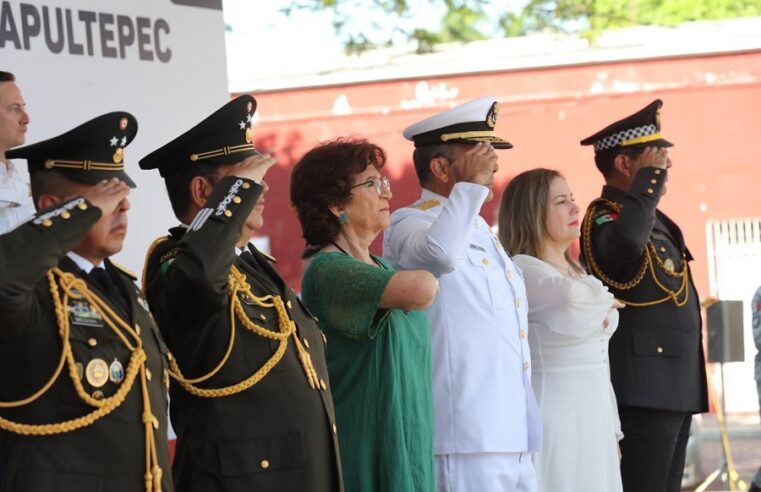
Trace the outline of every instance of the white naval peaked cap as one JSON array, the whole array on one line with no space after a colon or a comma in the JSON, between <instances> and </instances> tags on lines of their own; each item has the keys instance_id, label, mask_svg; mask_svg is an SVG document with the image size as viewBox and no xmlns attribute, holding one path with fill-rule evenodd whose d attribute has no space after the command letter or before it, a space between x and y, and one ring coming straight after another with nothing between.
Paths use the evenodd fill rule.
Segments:
<instances>
[{"instance_id":1,"label":"white naval peaked cap","mask_svg":"<svg viewBox=\"0 0 761 492\"><path fill-rule=\"evenodd\" d=\"M415 147L435 145L447 143L463 143L474 144L480 142L491 142L494 147L500 149L511 149L513 145L495 134L495 129L499 107L496 98L487 96L472 100L454 108L435 115L413 124L404 129L403 136L408 140L414 141Z\"/></svg>"}]
</instances>

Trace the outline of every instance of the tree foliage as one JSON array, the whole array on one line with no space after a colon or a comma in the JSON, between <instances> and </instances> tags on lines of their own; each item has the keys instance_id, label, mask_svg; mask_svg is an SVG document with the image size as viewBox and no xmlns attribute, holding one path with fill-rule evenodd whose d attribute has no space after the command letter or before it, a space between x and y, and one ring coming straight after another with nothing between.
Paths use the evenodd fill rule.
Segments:
<instances>
[{"instance_id":1,"label":"tree foliage","mask_svg":"<svg viewBox=\"0 0 761 492\"><path fill-rule=\"evenodd\" d=\"M761 1L757 0L526 0L521 8L517 0L428 0L428 4L437 8L442 14L434 29L423 27L431 24L429 19L419 18L420 0L295 0L283 10L287 15L296 10L328 11L332 13L334 28L343 41L347 52L359 52L370 48L390 45L394 39L402 38L415 43L419 52L430 52L436 44L448 42L465 42L493 37L518 36L541 31L573 33L592 39L603 30L640 25L672 26L687 21L710 20L761 15Z\"/></svg>"}]
</instances>

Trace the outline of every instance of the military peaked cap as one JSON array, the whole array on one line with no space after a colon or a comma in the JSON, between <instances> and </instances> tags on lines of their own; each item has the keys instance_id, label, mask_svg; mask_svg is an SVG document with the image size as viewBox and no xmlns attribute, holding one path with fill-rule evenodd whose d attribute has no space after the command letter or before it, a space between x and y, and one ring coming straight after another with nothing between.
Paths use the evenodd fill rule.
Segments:
<instances>
[{"instance_id":1,"label":"military peaked cap","mask_svg":"<svg viewBox=\"0 0 761 492\"><path fill-rule=\"evenodd\" d=\"M594 145L596 153L615 148L637 146L670 147L674 145L662 137L661 130L661 121L660 114L663 103L659 98L639 111L610 125L580 142L581 145Z\"/></svg>"},{"instance_id":2,"label":"military peaked cap","mask_svg":"<svg viewBox=\"0 0 761 492\"><path fill-rule=\"evenodd\" d=\"M224 165L237 163L251 156L260 154L256 149L253 143L252 127L257 106L256 100L251 95L242 95L230 101L188 131L141 159L138 163L142 169L159 169L162 178L196 163L206 163L216 165Z\"/></svg>"},{"instance_id":3,"label":"military peaked cap","mask_svg":"<svg viewBox=\"0 0 761 492\"><path fill-rule=\"evenodd\" d=\"M118 111L101 115L61 135L23 147L12 149L5 153L8 158L19 158L27 160L30 173L46 170L56 170L72 180L88 184L95 184L104 179L119 178L131 187L137 186L124 170L124 149L133 139L137 132L137 120L130 113Z\"/></svg>"},{"instance_id":4,"label":"military peaked cap","mask_svg":"<svg viewBox=\"0 0 761 492\"><path fill-rule=\"evenodd\" d=\"M494 147L500 149L510 149L514 145L494 134L499 110L498 102L493 97L483 97L465 103L450 110L440 113L409 126L404 130L403 134L406 139L413 141L416 147L436 145L447 143L462 143L473 144L484 141L491 142Z\"/></svg>"}]
</instances>

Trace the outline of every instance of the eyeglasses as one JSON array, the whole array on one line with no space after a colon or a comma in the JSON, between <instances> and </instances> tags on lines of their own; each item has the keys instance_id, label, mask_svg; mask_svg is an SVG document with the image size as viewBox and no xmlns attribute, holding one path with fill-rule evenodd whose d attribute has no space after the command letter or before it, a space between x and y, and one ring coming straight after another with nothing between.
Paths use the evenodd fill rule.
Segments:
<instances>
[{"instance_id":1,"label":"eyeglasses","mask_svg":"<svg viewBox=\"0 0 761 492\"><path fill-rule=\"evenodd\" d=\"M353 189L362 186L373 186L380 197L382 195L384 187L389 193L391 190L391 185L388 177L384 176L380 178L371 178L364 182L355 185L351 187Z\"/></svg>"}]
</instances>

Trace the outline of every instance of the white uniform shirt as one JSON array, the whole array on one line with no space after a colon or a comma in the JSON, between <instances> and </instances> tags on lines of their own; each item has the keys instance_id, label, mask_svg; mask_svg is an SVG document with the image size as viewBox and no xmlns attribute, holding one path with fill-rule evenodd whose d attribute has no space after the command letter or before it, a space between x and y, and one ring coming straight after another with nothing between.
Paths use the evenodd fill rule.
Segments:
<instances>
[{"instance_id":1,"label":"white uniform shirt","mask_svg":"<svg viewBox=\"0 0 761 492\"><path fill-rule=\"evenodd\" d=\"M35 211L30 194L29 187L11 161L0 161L0 235L9 232L17 227L18 225L32 217Z\"/></svg>"},{"instance_id":2,"label":"white uniform shirt","mask_svg":"<svg viewBox=\"0 0 761 492\"><path fill-rule=\"evenodd\" d=\"M525 287L520 272L507 255L491 229L478 213L488 193L487 187L470 183L456 183L448 199L426 190L415 205L394 211L384 237L384 256L398 269L426 269L439 279L439 292L433 305L427 310L431 325L436 454L534 452L541 447L541 419L530 381L531 375Z\"/></svg>"}]
</instances>

